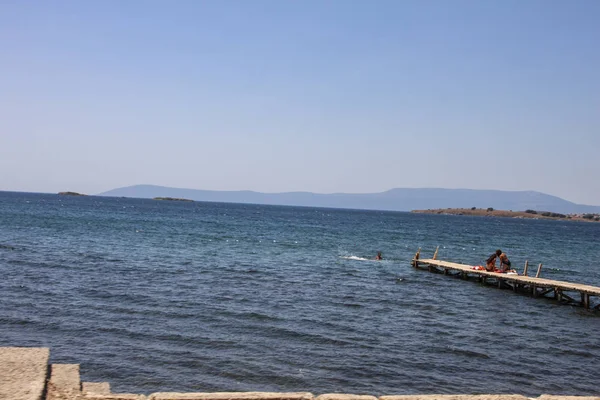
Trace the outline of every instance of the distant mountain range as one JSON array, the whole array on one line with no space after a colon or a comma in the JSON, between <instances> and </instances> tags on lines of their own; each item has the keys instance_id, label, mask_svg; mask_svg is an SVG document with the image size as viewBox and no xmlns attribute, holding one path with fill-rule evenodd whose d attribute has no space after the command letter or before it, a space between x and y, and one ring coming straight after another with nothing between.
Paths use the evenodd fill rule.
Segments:
<instances>
[{"instance_id":1,"label":"distant mountain range","mask_svg":"<svg viewBox=\"0 0 600 400\"><path fill-rule=\"evenodd\" d=\"M558 197L534 191L513 191L424 188L398 188L379 193L357 194L336 193L332 194L320 194L308 192L265 193L250 191L216 191L174 188L151 185L135 185L111 190L98 195L103 196L143 198L168 197L182 198L200 201L281 205L359 209L376 210L409 211L416 209L457 208L468 208L472 207L483 208L493 207L495 209L521 211L529 209L562 213L600 213L600 206L580 205Z\"/></svg>"}]
</instances>

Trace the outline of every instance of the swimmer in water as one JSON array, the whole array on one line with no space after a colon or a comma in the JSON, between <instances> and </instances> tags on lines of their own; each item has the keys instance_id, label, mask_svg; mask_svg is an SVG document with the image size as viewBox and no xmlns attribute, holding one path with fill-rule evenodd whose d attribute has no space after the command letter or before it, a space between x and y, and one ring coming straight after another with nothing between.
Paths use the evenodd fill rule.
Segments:
<instances>
[{"instance_id":1,"label":"swimmer in water","mask_svg":"<svg viewBox=\"0 0 600 400\"><path fill-rule=\"evenodd\" d=\"M375 260L382 260L381 252L378 252L375 258Z\"/></svg>"}]
</instances>

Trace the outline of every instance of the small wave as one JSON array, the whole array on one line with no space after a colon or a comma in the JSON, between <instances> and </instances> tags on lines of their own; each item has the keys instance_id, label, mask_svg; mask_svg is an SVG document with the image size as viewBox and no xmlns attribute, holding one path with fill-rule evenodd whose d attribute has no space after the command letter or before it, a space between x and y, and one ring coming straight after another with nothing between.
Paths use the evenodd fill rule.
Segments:
<instances>
[{"instance_id":1,"label":"small wave","mask_svg":"<svg viewBox=\"0 0 600 400\"><path fill-rule=\"evenodd\" d=\"M476 351L463 349L451 346L447 346L445 350L442 351L444 352L454 354L464 355L468 357L471 357L488 359L491 357L490 356L484 353L478 352Z\"/></svg>"},{"instance_id":2,"label":"small wave","mask_svg":"<svg viewBox=\"0 0 600 400\"><path fill-rule=\"evenodd\" d=\"M363 305L354 303L341 303L342 306L350 308L360 308L364 307Z\"/></svg>"},{"instance_id":3,"label":"small wave","mask_svg":"<svg viewBox=\"0 0 600 400\"><path fill-rule=\"evenodd\" d=\"M594 358L593 354L587 351L585 351L574 349L564 348L566 349L561 349L552 347L551 349L555 351L561 355L561 356L566 355L576 356L586 358Z\"/></svg>"},{"instance_id":4,"label":"small wave","mask_svg":"<svg viewBox=\"0 0 600 400\"><path fill-rule=\"evenodd\" d=\"M345 346L351 344L350 341L323 333L315 333L298 330L291 328L271 326L268 330L263 330L263 325L258 326L252 326L252 328L259 330L266 336L277 339L284 339L297 341L314 344L312 345L321 344L327 344L337 346Z\"/></svg>"},{"instance_id":5,"label":"small wave","mask_svg":"<svg viewBox=\"0 0 600 400\"><path fill-rule=\"evenodd\" d=\"M9 245L4 244L0 244L0 249L15 250L16 250L16 247Z\"/></svg>"},{"instance_id":6,"label":"small wave","mask_svg":"<svg viewBox=\"0 0 600 400\"><path fill-rule=\"evenodd\" d=\"M273 316L257 312L250 312L246 313L243 313L241 316L250 320L265 320L276 321L280 320L280 318Z\"/></svg>"}]
</instances>

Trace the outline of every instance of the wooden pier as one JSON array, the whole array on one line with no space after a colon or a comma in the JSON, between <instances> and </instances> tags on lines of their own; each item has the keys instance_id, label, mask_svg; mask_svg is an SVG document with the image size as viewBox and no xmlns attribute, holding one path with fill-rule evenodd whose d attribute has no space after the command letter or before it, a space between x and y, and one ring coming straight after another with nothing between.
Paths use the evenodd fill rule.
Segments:
<instances>
[{"instance_id":1,"label":"wooden pier","mask_svg":"<svg viewBox=\"0 0 600 400\"><path fill-rule=\"evenodd\" d=\"M474 280L490 286L512 290L516 292L529 294L534 297L541 297L552 298L561 303L576 305L589 309L600 310L600 287L547 279L539 277L542 265L539 265L536 277L527 276L527 262L524 271L524 275L509 274L473 269L475 266L437 260L437 250L432 259L420 259L420 251L416 253L412 261L413 267L430 270L428 271L457 277L467 280ZM596 296L598 304L594 306L591 302L592 296Z\"/></svg>"}]
</instances>

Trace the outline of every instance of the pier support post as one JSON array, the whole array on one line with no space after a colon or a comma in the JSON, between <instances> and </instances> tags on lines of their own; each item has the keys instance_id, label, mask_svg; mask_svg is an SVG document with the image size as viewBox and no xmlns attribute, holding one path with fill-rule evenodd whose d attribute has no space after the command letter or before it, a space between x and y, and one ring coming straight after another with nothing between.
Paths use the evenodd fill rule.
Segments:
<instances>
[{"instance_id":1,"label":"pier support post","mask_svg":"<svg viewBox=\"0 0 600 400\"><path fill-rule=\"evenodd\" d=\"M590 304L589 303L589 294L582 292L581 293L581 304L584 308L589 309Z\"/></svg>"},{"instance_id":2,"label":"pier support post","mask_svg":"<svg viewBox=\"0 0 600 400\"><path fill-rule=\"evenodd\" d=\"M541 273L542 267L542 263L540 263L538 267L538 269L535 277L538 278L539 278L539 277Z\"/></svg>"},{"instance_id":3,"label":"pier support post","mask_svg":"<svg viewBox=\"0 0 600 400\"><path fill-rule=\"evenodd\" d=\"M528 272L528 260L526 260L525 263L523 274L523 276L527 276Z\"/></svg>"}]
</instances>

